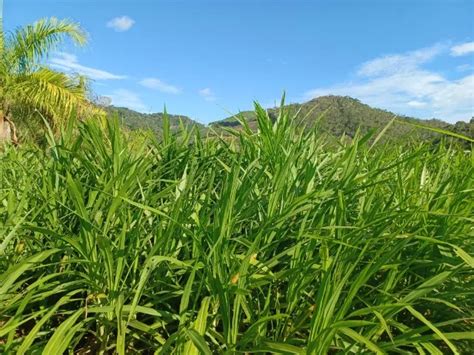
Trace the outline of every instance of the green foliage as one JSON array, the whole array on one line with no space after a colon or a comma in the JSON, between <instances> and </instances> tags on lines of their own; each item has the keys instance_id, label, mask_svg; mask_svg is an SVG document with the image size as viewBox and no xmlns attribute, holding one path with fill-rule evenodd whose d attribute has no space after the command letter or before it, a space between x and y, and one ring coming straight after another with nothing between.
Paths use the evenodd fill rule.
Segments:
<instances>
[{"instance_id":1,"label":"green foliage","mask_svg":"<svg viewBox=\"0 0 474 355\"><path fill-rule=\"evenodd\" d=\"M382 129L395 117L400 122L417 124L450 131L474 138L474 123L459 122L454 125L435 119L423 120L402 116L400 117L390 112L370 107L351 97L331 96L323 96L302 104L291 104L286 107L294 113L298 112L297 124L303 127L313 127L317 125L321 132L325 132L338 137L345 135L353 138L358 130L363 134ZM390 126L384 137L384 141L417 140L430 140L439 141L440 137L427 129L418 129L413 126L397 123ZM240 123L235 115L224 120L213 124L215 128L226 127L240 128ZM247 121L250 127L256 129L257 120L254 112L241 112L240 116ZM268 109L271 118L275 120L279 113L279 108Z\"/></svg>"},{"instance_id":2,"label":"green foliage","mask_svg":"<svg viewBox=\"0 0 474 355\"><path fill-rule=\"evenodd\" d=\"M195 126L201 130L203 130L204 126L194 121L188 117L179 115L173 115L165 113L142 113L123 107L112 107L105 108L110 117L117 116L121 124L129 130L150 130L158 136L163 135L165 118L165 114L168 118L171 131L175 132L179 130L182 124L188 128Z\"/></svg>"},{"instance_id":3,"label":"green foliage","mask_svg":"<svg viewBox=\"0 0 474 355\"><path fill-rule=\"evenodd\" d=\"M473 345L473 230L474 154L444 145L421 144L402 146L380 144L388 129L373 136L356 134L351 141L330 142L316 130L295 129L297 119L284 110L272 119L257 105L255 113L258 134L245 121L240 131L229 131L233 137L202 139L198 128L164 131L163 139L122 133L117 119L106 122L105 130L94 119L80 124L76 134L70 126L57 141L49 134L49 148L45 151L34 148L6 149L0 156L0 353L130 353L154 351L161 354L236 353L324 354L329 353L469 353Z\"/></svg>"},{"instance_id":4,"label":"green foliage","mask_svg":"<svg viewBox=\"0 0 474 355\"><path fill-rule=\"evenodd\" d=\"M39 113L49 121L52 126L64 123L73 113L81 116L100 112L88 102L86 95L87 91L85 78L78 76L71 76L51 70L44 65L45 59L52 50L54 50L68 38L72 40L74 44L83 45L86 41L86 36L77 24L66 20L58 20L53 18L41 20L10 33L4 33L0 26L0 138L4 128L4 120L8 121L9 126L33 118L42 122Z\"/></svg>"}]
</instances>

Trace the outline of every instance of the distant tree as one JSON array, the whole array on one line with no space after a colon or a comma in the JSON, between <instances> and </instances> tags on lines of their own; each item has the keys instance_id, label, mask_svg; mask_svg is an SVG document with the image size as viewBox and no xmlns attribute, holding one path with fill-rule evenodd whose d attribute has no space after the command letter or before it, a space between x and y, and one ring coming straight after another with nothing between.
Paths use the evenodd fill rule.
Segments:
<instances>
[{"instance_id":1,"label":"distant tree","mask_svg":"<svg viewBox=\"0 0 474 355\"><path fill-rule=\"evenodd\" d=\"M94 104L100 107L104 107L104 108L108 107L112 104L112 100L110 97L98 95L95 95L91 100Z\"/></svg>"},{"instance_id":2,"label":"distant tree","mask_svg":"<svg viewBox=\"0 0 474 355\"><path fill-rule=\"evenodd\" d=\"M51 51L55 49L68 38L78 45L83 45L87 42L85 34L77 24L66 20L60 20L53 18L40 20L31 25L18 29L11 33L6 34L3 29L3 1L0 0L0 141L8 140L18 144L15 122L19 118L15 116L15 112L40 112L54 126L69 118L74 110L79 114L95 109L87 99L87 90L86 79L81 76L71 76L52 70L44 65L45 59Z\"/></svg>"}]
</instances>

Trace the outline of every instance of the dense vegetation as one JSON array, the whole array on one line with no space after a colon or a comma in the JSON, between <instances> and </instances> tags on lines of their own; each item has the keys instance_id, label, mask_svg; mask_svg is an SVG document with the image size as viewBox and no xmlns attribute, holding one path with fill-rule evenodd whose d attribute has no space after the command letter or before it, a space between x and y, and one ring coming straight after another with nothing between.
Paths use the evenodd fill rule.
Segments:
<instances>
[{"instance_id":1,"label":"dense vegetation","mask_svg":"<svg viewBox=\"0 0 474 355\"><path fill-rule=\"evenodd\" d=\"M438 143L442 136L425 128L440 129L460 134L467 137L474 138L474 118L469 122L458 121L455 125L437 119L425 120L402 116L398 116L391 112L371 107L351 97L333 96L323 96L301 104L290 104L285 106L286 110L290 111L298 117L294 124L301 128L312 129L317 126L319 132L336 137L354 137L357 131L363 134L367 134L385 128L396 116L396 124L390 124L383 137L383 141L399 142L404 141L428 141ZM242 129L241 121L244 120L252 130L257 131L258 122L254 111L246 111L222 120L211 123L208 128L186 116L174 115L168 115L172 131L175 132L183 126L189 128L195 125L204 134L209 133L226 134L226 128ZM130 130L150 130L160 137L163 129L163 113L141 113L130 109L110 106L106 109L110 114L118 116L122 125ZM279 108L268 109L270 120L275 121L279 114ZM470 146L467 142L464 147L469 148Z\"/></svg>"},{"instance_id":2,"label":"dense vegetation","mask_svg":"<svg viewBox=\"0 0 474 355\"><path fill-rule=\"evenodd\" d=\"M374 130L379 130L385 127L396 115L391 112L371 107L354 98L330 95L317 98L301 104L290 104L285 108L298 113L298 125L311 128L318 124L320 131L328 133L337 137L344 135L351 137L359 130L364 134ZM469 123L461 121L453 125L436 119L424 120L403 116L397 117L398 124L392 125L385 133L384 140L404 140L411 139L437 141L440 137L429 130L414 128L413 124L427 126L432 128L446 130L474 138L474 119ZM213 124L214 127L226 127L241 128L240 120L244 118L252 129L257 129L257 119L254 111L246 111ZM274 121L279 114L279 108L268 109L270 116Z\"/></svg>"},{"instance_id":3,"label":"dense vegetation","mask_svg":"<svg viewBox=\"0 0 474 355\"><path fill-rule=\"evenodd\" d=\"M171 133L169 120L165 118L161 137L122 133L117 120L91 120L67 128L58 139L50 133L47 151L33 147L5 148L0 157L0 353L112 353L264 353L472 353L473 341L473 231L474 153L444 144L381 145L383 130L372 136L355 134L352 140L336 142L316 131L295 129L294 120L285 110L274 121L258 106L255 114L258 133L246 126L234 133L234 139L200 139L198 128Z\"/></svg>"},{"instance_id":4,"label":"dense vegetation","mask_svg":"<svg viewBox=\"0 0 474 355\"><path fill-rule=\"evenodd\" d=\"M74 112L80 117L87 117L92 114L98 114L101 112L87 100L87 79L80 75L71 76L51 69L44 64L44 60L50 52L54 50L68 38L78 45L83 45L86 41L86 36L78 24L65 20L59 20L54 18L40 20L30 25L8 32L4 33L3 28L2 7L4 2L0 2L0 142L7 141L18 143L18 136L23 137L23 128L28 127L30 132L35 132L29 127L32 123L47 120L53 128L58 128Z\"/></svg>"},{"instance_id":5,"label":"dense vegetation","mask_svg":"<svg viewBox=\"0 0 474 355\"><path fill-rule=\"evenodd\" d=\"M127 108L110 106L105 109L111 117L117 116L121 124L129 130L147 130L151 131L158 136L162 135L164 119L164 113L141 113ZM191 128L193 125L202 130L204 126L186 116L167 114L170 124L170 128L173 133L183 128Z\"/></svg>"}]
</instances>

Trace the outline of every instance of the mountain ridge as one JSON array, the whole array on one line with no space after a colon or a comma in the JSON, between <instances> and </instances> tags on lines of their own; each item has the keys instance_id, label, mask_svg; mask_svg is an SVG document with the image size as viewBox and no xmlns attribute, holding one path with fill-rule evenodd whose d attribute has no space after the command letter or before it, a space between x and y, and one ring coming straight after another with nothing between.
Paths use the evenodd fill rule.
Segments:
<instances>
[{"instance_id":1,"label":"mountain ridge","mask_svg":"<svg viewBox=\"0 0 474 355\"><path fill-rule=\"evenodd\" d=\"M354 98L347 96L328 95L319 97L303 103L295 103L285 104L285 108L295 113L299 112L296 124L311 127L315 122L320 121L320 127L324 131L338 137L344 135L353 137L358 128L363 133L384 128L394 117L406 122L428 126L433 128L447 130L470 137L474 137L474 118L469 122L460 121L452 124L440 119L423 119L395 114L387 110L372 107ZM254 111L243 111L238 114L219 120L211 122L207 125L202 124L184 115L168 114L172 130L176 130L181 123L188 127L195 126L199 129L205 131L210 128L223 132L225 128L241 129L237 116L244 118L252 129L256 129L256 117ZM157 134L161 133L164 113L140 113L127 108L110 106L106 109L108 113L117 114L125 126L131 130L144 129L150 129ZM417 131L416 138L429 139L436 135L433 132L414 128L414 126L398 124L391 126L387 135L396 138L412 137ZM266 109L270 117L276 120L280 107Z\"/></svg>"},{"instance_id":2,"label":"mountain ridge","mask_svg":"<svg viewBox=\"0 0 474 355\"><path fill-rule=\"evenodd\" d=\"M141 113L125 107L110 106L105 108L105 111L112 116L116 115L125 127L131 130L150 130L157 134L162 133L164 112L146 113ZM170 126L172 131L176 131L180 126L182 124L187 127L195 126L202 130L205 126L204 125L184 115L171 114L167 113L170 120Z\"/></svg>"},{"instance_id":3,"label":"mountain ridge","mask_svg":"<svg viewBox=\"0 0 474 355\"><path fill-rule=\"evenodd\" d=\"M469 122L460 121L454 124L449 123L439 119L422 119L395 114L387 110L372 107L354 98L347 96L326 95L318 97L303 103L284 104L284 108L294 113L299 112L296 123L305 127L312 127L317 122L321 130L334 136L339 137L343 135L353 137L358 129L364 134L372 130L380 130L387 126L393 118L397 117L399 121L412 124L395 124L388 129L385 135L386 139L390 138L397 139L409 138L426 139L437 139L440 135L426 129L416 128L413 124L426 126L436 129L442 129L474 138L474 118ZM244 111L238 114L210 124L215 128L228 128L241 129L237 116L244 118L252 129L256 129L256 117L254 111ZM271 119L277 119L280 107L266 109Z\"/></svg>"}]
</instances>

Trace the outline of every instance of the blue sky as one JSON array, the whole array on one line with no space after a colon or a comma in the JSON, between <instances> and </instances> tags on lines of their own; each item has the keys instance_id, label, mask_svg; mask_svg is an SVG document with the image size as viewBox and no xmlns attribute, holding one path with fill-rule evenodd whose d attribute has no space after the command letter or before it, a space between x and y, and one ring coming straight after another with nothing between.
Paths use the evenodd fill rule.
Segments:
<instances>
[{"instance_id":1,"label":"blue sky","mask_svg":"<svg viewBox=\"0 0 474 355\"><path fill-rule=\"evenodd\" d=\"M253 99L268 107L278 101L284 90L290 102L302 102L321 95L332 94L353 96L370 105L421 118L437 117L448 121L469 120L474 114L474 1L448 0L328 0L324 1L272 0L213 0L164 1L126 0L4 0L5 29L10 30L43 17L69 18L80 23L89 35L89 44L84 49L67 45L49 58L49 63L58 69L88 74L93 81L93 88L98 94L111 97L114 104L146 112L162 111L165 103L169 112L183 114L205 123L223 118L240 110L251 109Z\"/></svg>"}]
</instances>

